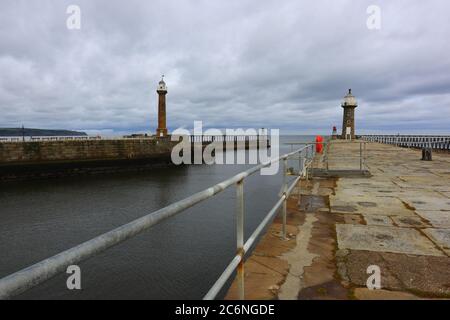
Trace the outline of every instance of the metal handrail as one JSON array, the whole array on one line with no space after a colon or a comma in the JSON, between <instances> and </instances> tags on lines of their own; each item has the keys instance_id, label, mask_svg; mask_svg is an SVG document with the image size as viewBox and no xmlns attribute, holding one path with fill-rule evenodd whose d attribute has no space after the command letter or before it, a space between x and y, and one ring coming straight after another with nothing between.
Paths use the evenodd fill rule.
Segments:
<instances>
[{"instance_id":1,"label":"metal handrail","mask_svg":"<svg viewBox=\"0 0 450 320\"><path fill-rule=\"evenodd\" d=\"M326 169L329 170L329 161L338 159L341 160L359 159L359 171L364 172L362 171L367 170L366 159L367 159L366 152L366 147L367 141L346 141L346 143L359 144L359 150L358 154L354 156L352 155L335 155L331 157L330 156L329 150L330 146L333 142L333 140L331 140L326 143L323 160L326 166Z\"/></svg>"},{"instance_id":2,"label":"metal handrail","mask_svg":"<svg viewBox=\"0 0 450 320\"><path fill-rule=\"evenodd\" d=\"M152 135L120 136L94 136L90 135L82 136L32 136L29 135L25 136L0 136L0 143L35 142L44 142L65 141L69 141L106 140L159 140L163 139L170 140L170 136L162 137L157 137ZM268 139L267 135L240 134L208 135L203 134L199 135L191 134L189 138L191 142L195 142L232 141L236 142L239 141L255 141L263 138Z\"/></svg>"},{"instance_id":3,"label":"metal handrail","mask_svg":"<svg viewBox=\"0 0 450 320\"><path fill-rule=\"evenodd\" d=\"M450 135L362 135L361 138L366 141L373 142L377 142L386 144L390 144L402 147L415 148L426 148L426 147L439 150L450 150Z\"/></svg>"},{"instance_id":4,"label":"metal handrail","mask_svg":"<svg viewBox=\"0 0 450 320\"><path fill-rule=\"evenodd\" d=\"M243 280L244 253L249 250L251 246L280 206L283 203L283 236L286 237L286 202L289 194L311 163L312 156L314 151L313 144L309 144L295 151L264 162L202 191L194 194L186 198L135 220L74 247L12 274L0 279L0 299L7 299L19 294L41 283L66 270L69 265L76 264L128 239L161 222L223 191L234 184L237 186L237 192L238 208L237 212L238 248L238 253L205 297L206 300L214 298L229 278L235 269L238 268L239 279ZM244 245L244 238L243 219L244 215L243 198L243 182L245 178L278 161L283 160L283 177L284 191L280 199ZM311 151L311 158L304 159L299 161L299 176L290 187L286 189L287 163L288 159L298 153L301 159L303 150ZM241 298L244 298L243 281L241 281Z\"/></svg>"},{"instance_id":5,"label":"metal handrail","mask_svg":"<svg viewBox=\"0 0 450 320\"><path fill-rule=\"evenodd\" d=\"M242 250L238 250L238 252L232 260L219 278L204 297L203 300L210 300L215 299L218 294L236 269L238 269L237 279L241 284L238 285L239 289L239 298L244 300L244 289L243 285L244 279L244 270L239 270L239 265L244 262L245 253L247 253L267 226L280 208L282 206L286 203L287 199L295 186L302 176L298 176L288 189L281 197L248 239L243 246ZM286 239L286 212L283 207L283 238Z\"/></svg>"}]
</instances>

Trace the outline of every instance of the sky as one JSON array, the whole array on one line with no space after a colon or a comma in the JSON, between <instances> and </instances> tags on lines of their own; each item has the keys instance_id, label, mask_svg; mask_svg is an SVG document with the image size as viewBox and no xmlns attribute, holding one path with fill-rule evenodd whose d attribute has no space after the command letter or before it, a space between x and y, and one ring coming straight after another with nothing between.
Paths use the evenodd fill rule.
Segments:
<instances>
[{"instance_id":1,"label":"sky","mask_svg":"<svg viewBox=\"0 0 450 320\"><path fill-rule=\"evenodd\" d=\"M339 129L342 124L341 100L350 87L359 104L356 113L356 134L381 133L450 134L450 2L446 0L310 0L230 0L224 1L202 0L97 0L43 1L1 0L0 5L0 127L21 127L82 130L92 134L117 135L136 132L154 132L157 125L157 85L163 73L168 87L167 104L167 118L169 130L180 128L193 129L193 121L203 121L204 128L279 128L282 134L329 134L335 124ZM67 20L73 21L73 12L66 13L69 5L77 5L80 9L80 29L67 28ZM369 8L377 5L379 16Z\"/></svg>"}]
</instances>

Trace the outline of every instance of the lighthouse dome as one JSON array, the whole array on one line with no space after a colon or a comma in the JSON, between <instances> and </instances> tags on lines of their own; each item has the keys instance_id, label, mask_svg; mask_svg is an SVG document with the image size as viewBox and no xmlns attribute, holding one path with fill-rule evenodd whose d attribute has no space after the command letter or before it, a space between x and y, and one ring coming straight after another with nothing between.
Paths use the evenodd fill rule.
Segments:
<instances>
[{"instance_id":1,"label":"lighthouse dome","mask_svg":"<svg viewBox=\"0 0 450 320\"><path fill-rule=\"evenodd\" d=\"M344 98L342 104L343 107L348 106L357 106L357 102L355 96L352 95L351 89L350 88L348 93Z\"/></svg>"},{"instance_id":2,"label":"lighthouse dome","mask_svg":"<svg viewBox=\"0 0 450 320\"><path fill-rule=\"evenodd\" d=\"M159 82L157 90L160 91L167 91L167 87L165 81L164 83L163 77Z\"/></svg>"}]
</instances>

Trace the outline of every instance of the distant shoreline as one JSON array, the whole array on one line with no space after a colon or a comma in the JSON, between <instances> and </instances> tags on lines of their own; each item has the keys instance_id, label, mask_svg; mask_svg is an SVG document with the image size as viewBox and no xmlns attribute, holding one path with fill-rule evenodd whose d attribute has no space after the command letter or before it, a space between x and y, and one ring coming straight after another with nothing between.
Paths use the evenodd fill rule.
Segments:
<instances>
[{"instance_id":1,"label":"distant shoreline","mask_svg":"<svg viewBox=\"0 0 450 320\"><path fill-rule=\"evenodd\" d=\"M0 137L35 136L88 136L85 132L74 131L70 130L61 130L43 129L21 128L0 128Z\"/></svg>"}]
</instances>

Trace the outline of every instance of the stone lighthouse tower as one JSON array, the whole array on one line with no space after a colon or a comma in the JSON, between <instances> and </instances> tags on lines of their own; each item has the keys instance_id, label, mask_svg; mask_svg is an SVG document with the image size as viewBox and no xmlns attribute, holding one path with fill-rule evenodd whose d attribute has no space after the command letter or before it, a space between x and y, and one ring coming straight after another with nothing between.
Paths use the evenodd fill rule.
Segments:
<instances>
[{"instance_id":1,"label":"stone lighthouse tower","mask_svg":"<svg viewBox=\"0 0 450 320\"><path fill-rule=\"evenodd\" d=\"M166 84L164 81L164 76L162 76L162 78L158 85L157 92L159 97L158 102L158 127L156 131L156 136L160 137L164 137L167 136L168 132L166 126L166 99L167 89Z\"/></svg>"},{"instance_id":2,"label":"stone lighthouse tower","mask_svg":"<svg viewBox=\"0 0 450 320\"><path fill-rule=\"evenodd\" d=\"M357 107L357 103L356 99L352 94L351 89L349 89L348 94L345 96L341 106L344 110L343 117L342 134L341 138L351 140L355 139L355 120L354 116L355 108Z\"/></svg>"}]
</instances>

